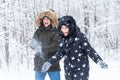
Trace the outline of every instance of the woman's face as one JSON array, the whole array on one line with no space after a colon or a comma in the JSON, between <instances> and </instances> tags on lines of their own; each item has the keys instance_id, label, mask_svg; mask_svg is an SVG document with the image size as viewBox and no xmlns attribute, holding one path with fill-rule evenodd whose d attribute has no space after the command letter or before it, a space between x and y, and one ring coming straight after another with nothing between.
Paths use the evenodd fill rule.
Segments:
<instances>
[{"instance_id":1,"label":"woman's face","mask_svg":"<svg viewBox=\"0 0 120 80\"><path fill-rule=\"evenodd\" d=\"M50 18L49 20L46 16L43 20L43 23L45 27L48 27L51 23Z\"/></svg>"},{"instance_id":2,"label":"woman's face","mask_svg":"<svg viewBox=\"0 0 120 80\"><path fill-rule=\"evenodd\" d=\"M61 30L65 37L66 36L67 36L69 32L69 28L67 26L63 25L61 26Z\"/></svg>"}]
</instances>

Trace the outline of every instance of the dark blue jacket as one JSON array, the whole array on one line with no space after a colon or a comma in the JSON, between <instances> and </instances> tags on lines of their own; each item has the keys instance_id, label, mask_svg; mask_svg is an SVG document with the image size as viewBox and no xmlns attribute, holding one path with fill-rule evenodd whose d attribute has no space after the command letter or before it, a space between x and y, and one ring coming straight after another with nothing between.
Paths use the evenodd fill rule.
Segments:
<instances>
[{"instance_id":1,"label":"dark blue jacket","mask_svg":"<svg viewBox=\"0 0 120 80\"><path fill-rule=\"evenodd\" d=\"M59 46L58 50L54 56L53 55L51 59L49 59L49 61L52 65L53 64L60 60L61 58L65 57L64 62L65 76L66 80L88 80L89 74L89 63L88 56L96 63L98 63L98 61L102 61L101 57L97 54L97 53L91 46L88 41L86 37L83 33L82 34L77 26L77 29L75 33L74 34L74 35L67 37L63 37L61 36L60 40L59 38Z\"/></svg>"}]
</instances>

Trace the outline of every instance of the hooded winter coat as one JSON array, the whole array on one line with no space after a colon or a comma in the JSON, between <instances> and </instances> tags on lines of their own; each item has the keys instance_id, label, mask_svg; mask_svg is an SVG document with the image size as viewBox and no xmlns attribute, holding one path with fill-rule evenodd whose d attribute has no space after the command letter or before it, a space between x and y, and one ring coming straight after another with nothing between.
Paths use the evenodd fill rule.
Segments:
<instances>
[{"instance_id":1,"label":"hooded winter coat","mask_svg":"<svg viewBox=\"0 0 120 80\"><path fill-rule=\"evenodd\" d=\"M31 48L35 50L37 49L37 51L34 58L34 70L37 71L41 71L42 66L48 59L54 55L58 47L58 32L56 28L58 21L56 14L52 11L50 10L46 10L48 11L43 11L43 12L39 14L35 22L38 27L38 28L35 32L31 42ZM44 27L43 23L43 19L44 17L48 17L51 21L51 25L47 26L49 27ZM47 71L56 71L60 70L60 67L58 61L55 65L51 66L49 70ZM36 44L33 44L34 43Z\"/></svg>"},{"instance_id":2,"label":"hooded winter coat","mask_svg":"<svg viewBox=\"0 0 120 80\"><path fill-rule=\"evenodd\" d=\"M64 60L64 64L65 76L66 80L88 80L89 74L89 64L88 55L95 63L99 63L97 62L102 61L101 57L98 55L96 51L92 48L87 39L85 35L81 32L80 31L79 27L76 26L76 23L74 19L70 16L65 16L61 18L59 23L58 25L58 29L60 33L59 47L58 50L55 55L50 58L48 62L52 64L53 64L58 61L63 57L65 58ZM65 37L61 31L60 30L62 25L64 25L68 27L69 28L69 32L68 36Z\"/></svg>"}]
</instances>

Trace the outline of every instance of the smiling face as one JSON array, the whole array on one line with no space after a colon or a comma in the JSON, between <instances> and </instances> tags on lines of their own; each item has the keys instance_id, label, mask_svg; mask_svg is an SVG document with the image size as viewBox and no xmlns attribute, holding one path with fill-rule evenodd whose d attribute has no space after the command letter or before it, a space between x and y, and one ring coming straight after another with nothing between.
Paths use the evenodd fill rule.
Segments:
<instances>
[{"instance_id":1,"label":"smiling face","mask_svg":"<svg viewBox=\"0 0 120 80\"><path fill-rule=\"evenodd\" d=\"M45 17L44 16L43 23L45 27L48 27L51 23L51 22L49 18Z\"/></svg>"},{"instance_id":2,"label":"smiling face","mask_svg":"<svg viewBox=\"0 0 120 80\"><path fill-rule=\"evenodd\" d=\"M67 26L63 25L61 26L61 30L65 37L66 36L67 36L69 32L69 28Z\"/></svg>"}]
</instances>

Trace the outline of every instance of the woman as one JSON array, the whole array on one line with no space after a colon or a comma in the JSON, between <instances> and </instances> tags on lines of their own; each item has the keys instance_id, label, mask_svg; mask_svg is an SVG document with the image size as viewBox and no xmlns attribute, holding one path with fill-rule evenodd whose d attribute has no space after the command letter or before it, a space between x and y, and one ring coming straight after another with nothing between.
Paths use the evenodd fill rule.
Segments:
<instances>
[{"instance_id":1,"label":"woman","mask_svg":"<svg viewBox=\"0 0 120 80\"><path fill-rule=\"evenodd\" d=\"M58 29L61 37L59 41L59 46L58 50L54 56L53 56L43 65L42 70L43 71L47 71L51 65L56 63L58 61L64 56L65 57L64 64L65 76L66 80L88 80L89 74L89 64L88 55L95 63L100 64L101 67L103 68L107 68L107 65L97 53L91 46L87 40L87 39L83 33L81 33L79 27L77 26L75 21L72 16L63 16L60 20L58 25Z\"/></svg>"},{"instance_id":2,"label":"woman","mask_svg":"<svg viewBox=\"0 0 120 80\"><path fill-rule=\"evenodd\" d=\"M45 80L45 77L47 73L48 73L48 74L50 78L50 80L60 80L60 66L58 62L56 63L54 64L56 65L51 66L49 70L46 72L42 72L41 70L42 66L48 59L54 55L58 47L58 32L56 28L57 24L58 24L58 20L55 12L50 10L46 10L46 11L41 12L38 16L35 22L38 27L38 28L35 32L33 38L31 42L31 48L35 50L36 52L34 59L34 64L35 76L35 80Z\"/></svg>"}]
</instances>

